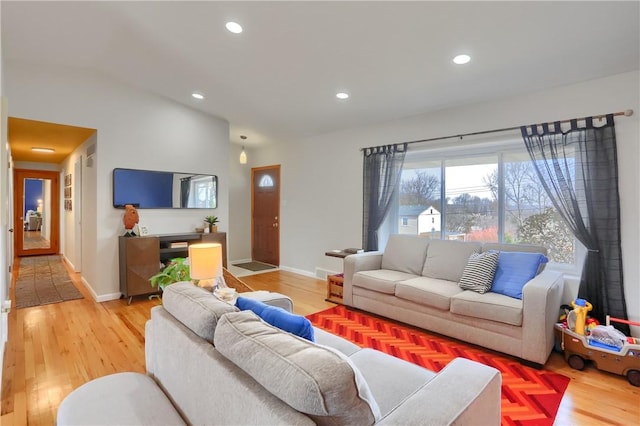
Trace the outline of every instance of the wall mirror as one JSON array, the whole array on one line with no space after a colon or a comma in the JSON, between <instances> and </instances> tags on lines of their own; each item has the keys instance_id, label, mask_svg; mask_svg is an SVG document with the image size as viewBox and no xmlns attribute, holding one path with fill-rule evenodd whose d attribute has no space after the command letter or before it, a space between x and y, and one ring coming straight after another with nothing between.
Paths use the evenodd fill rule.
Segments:
<instances>
[{"instance_id":1,"label":"wall mirror","mask_svg":"<svg viewBox=\"0 0 640 426\"><path fill-rule=\"evenodd\" d=\"M201 174L157 171L117 168L113 169L113 207L122 208L127 204L131 204L141 209L174 208L217 208L217 176Z\"/></svg>"}]
</instances>

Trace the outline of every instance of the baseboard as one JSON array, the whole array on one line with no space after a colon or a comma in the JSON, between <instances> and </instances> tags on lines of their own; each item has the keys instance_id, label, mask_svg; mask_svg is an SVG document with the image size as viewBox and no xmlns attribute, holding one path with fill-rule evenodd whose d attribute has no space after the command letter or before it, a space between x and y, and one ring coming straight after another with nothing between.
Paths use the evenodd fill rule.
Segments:
<instances>
[{"instance_id":1,"label":"baseboard","mask_svg":"<svg viewBox=\"0 0 640 426\"><path fill-rule=\"evenodd\" d=\"M123 296L120 292L116 293L112 293L103 295L97 295L91 286L85 278L81 276L81 281L90 293L94 301L99 303L119 299Z\"/></svg>"},{"instance_id":2,"label":"baseboard","mask_svg":"<svg viewBox=\"0 0 640 426\"><path fill-rule=\"evenodd\" d=\"M281 270L290 272L309 277L313 278L317 278L315 274L309 271L293 268L281 265L279 267L280 271Z\"/></svg>"},{"instance_id":3,"label":"baseboard","mask_svg":"<svg viewBox=\"0 0 640 426\"><path fill-rule=\"evenodd\" d=\"M122 293L118 292L119 293L113 293L102 295L94 299L99 303L113 300L117 300L121 298L122 298Z\"/></svg>"},{"instance_id":4,"label":"baseboard","mask_svg":"<svg viewBox=\"0 0 640 426\"><path fill-rule=\"evenodd\" d=\"M327 276L332 275L334 275L339 273L341 273L336 271L330 270L324 268L316 267L316 273L313 277L325 280L326 280Z\"/></svg>"},{"instance_id":5,"label":"baseboard","mask_svg":"<svg viewBox=\"0 0 640 426\"><path fill-rule=\"evenodd\" d=\"M282 265L278 267L281 270L294 273L312 278L321 279L326 279L326 275L330 275L338 272L327 270L320 268L316 268L316 273L309 271L290 267ZM233 265L239 263L249 262L253 260L250 259L243 260L235 260L230 263ZM260 272L270 272L269 270Z\"/></svg>"},{"instance_id":6,"label":"baseboard","mask_svg":"<svg viewBox=\"0 0 640 426\"><path fill-rule=\"evenodd\" d=\"M63 259L71 268L74 272L77 272L74 265L67 256L63 253L62 255Z\"/></svg>"}]
</instances>

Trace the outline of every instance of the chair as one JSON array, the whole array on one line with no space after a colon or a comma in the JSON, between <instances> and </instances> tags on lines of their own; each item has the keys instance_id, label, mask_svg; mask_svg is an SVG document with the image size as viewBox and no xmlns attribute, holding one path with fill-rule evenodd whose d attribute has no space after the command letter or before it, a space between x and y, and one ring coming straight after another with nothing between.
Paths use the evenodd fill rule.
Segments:
<instances>
[{"instance_id":1,"label":"chair","mask_svg":"<svg viewBox=\"0 0 640 426\"><path fill-rule=\"evenodd\" d=\"M24 229L30 231L35 231L39 230L41 225L42 219L37 213L32 210L28 210L25 218L24 225Z\"/></svg>"}]
</instances>

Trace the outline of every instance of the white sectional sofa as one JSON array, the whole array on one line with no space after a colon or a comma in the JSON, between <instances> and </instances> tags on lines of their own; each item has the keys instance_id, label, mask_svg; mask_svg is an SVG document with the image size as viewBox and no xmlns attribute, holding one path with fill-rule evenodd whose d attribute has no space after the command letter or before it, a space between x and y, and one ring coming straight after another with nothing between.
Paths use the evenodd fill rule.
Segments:
<instances>
[{"instance_id":1,"label":"white sectional sofa","mask_svg":"<svg viewBox=\"0 0 640 426\"><path fill-rule=\"evenodd\" d=\"M93 380L76 389L63 400L57 415L57 425L97 424L112 425L192 424L197 425L276 425L295 424L352 425L471 424L496 425L500 424L501 375L496 369L459 357L437 373L372 349L363 349L340 337L315 328L315 343L282 331L265 323L250 311L240 311L235 307L215 299L213 295L189 283L178 283L167 287L163 295L163 305L153 308L145 332L145 344L147 375L136 373L118 373ZM260 300L291 309L291 302L270 293ZM264 296L240 293L247 297Z\"/></svg>"},{"instance_id":2,"label":"white sectional sofa","mask_svg":"<svg viewBox=\"0 0 640 426\"><path fill-rule=\"evenodd\" d=\"M555 342L553 328L558 317L563 289L563 274L544 269L523 286L521 299L492 292L481 293L461 288L459 282L471 254L490 251L546 254L546 249L540 246L436 240L410 235L391 235L384 252L368 252L345 257L343 297L344 304L504 353L529 361L538 366L545 364Z\"/></svg>"}]
</instances>

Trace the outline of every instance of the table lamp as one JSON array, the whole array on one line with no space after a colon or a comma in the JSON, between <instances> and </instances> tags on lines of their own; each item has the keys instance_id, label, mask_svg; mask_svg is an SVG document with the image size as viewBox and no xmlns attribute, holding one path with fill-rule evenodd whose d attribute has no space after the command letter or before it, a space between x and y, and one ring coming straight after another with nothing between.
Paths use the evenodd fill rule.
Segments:
<instances>
[{"instance_id":1,"label":"table lamp","mask_svg":"<svg viewBox=\"0 0 640 426\"><path fill-rule=\"evenodd\" d=\"M223 276L222 261L222 246L218 243L202 243L189 245L188 249L189 253L190 275L193 280L198 280L197 286L205 287L221 288L226 286Z\"/></svg>"}]
</instances>

